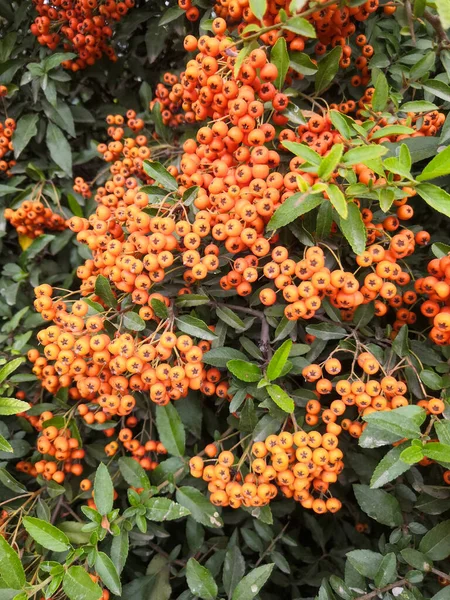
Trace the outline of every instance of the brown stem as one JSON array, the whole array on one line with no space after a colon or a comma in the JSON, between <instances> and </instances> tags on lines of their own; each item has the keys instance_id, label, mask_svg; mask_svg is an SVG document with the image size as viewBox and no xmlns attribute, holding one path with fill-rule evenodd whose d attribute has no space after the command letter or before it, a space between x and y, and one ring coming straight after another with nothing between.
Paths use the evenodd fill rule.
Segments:
<instances>
[{"instance_id":1,"label":"brown stem","mask_svg":"<svg viewBox=\"0 0 450 600\"><path fill-rule=\"evenodd\" d=\"M431 572L439 577L440 577L446 580L446 581L450 581L450 575L447 574L433 567L432 569L431 567Z\"/></svg>"},{"instance_id":2,"label":"brown stem","mask_svg":"<svg viewBox=\"0 0 450 600\"><path fill-rule=\"evenodd\" d=\"M449 44L450 42L445 30L438 15L436 15L425 9L423 16L424 19L432 26L436 33L438 39L441 44Z\"/></svg>"},{"instance_id":3,"label":"brown stem","mask_svg":"<svg viewBox=\"0 0 450 600\"><path fill-rule=\"evenodd\" d=\"M415 35L413 17L412 13L411 2L410 0L406 0L405 3L405 11L410 31L411 38L414 45L416 44L416 39Z\"/></svg>"},{"instance_id":4,"label":"brown stem","mask_svg":"<svg viewBox=\"0 0 450 600\"><path fill-rule=\"evenodd\" d=\"M373 590L373 591L367 594L358 597L354 600L369 600L375 597L381 593L383 593L392 589L395 587L403 586L407 583L406 579L401 579L380 589Z\"/></svg>"},{"instance_id":5,"label":"brown stem","mask_svg":"<svg viewBox=\"0 0 450 600\"><path fill-rule=\"evenodd\" d=\"M254 309L238 306L240 305L232 305L225 303L215 303L216 306L223 307L228 307L229 309L244 313L257 318L261 321L261 326L260 349L267 361L271 358L272 353L270 343L270 336L269 325L263 312Z\"/></svg>"}]
</instances>

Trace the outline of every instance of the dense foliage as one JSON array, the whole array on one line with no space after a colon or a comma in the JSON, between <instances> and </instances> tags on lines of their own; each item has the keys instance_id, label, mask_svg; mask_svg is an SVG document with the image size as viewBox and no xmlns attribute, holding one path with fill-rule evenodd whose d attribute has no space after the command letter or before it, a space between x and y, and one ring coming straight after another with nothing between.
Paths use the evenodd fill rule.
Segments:
<instances>
[{"instance_id":1,"label":"dense foliage","mask_svg":"<svg viewBox=\"0 0 450 600\"><path fill-rule=\"evenodd\" d=\"M450 8L447 0L217 0L123 0L0 0L0 416L0 600L50 599L95 600L124 596L139 600L280 598L446 600L450 598L450 410L447 399L450 386L450 124Z\"/></svg>"}]
</instances>

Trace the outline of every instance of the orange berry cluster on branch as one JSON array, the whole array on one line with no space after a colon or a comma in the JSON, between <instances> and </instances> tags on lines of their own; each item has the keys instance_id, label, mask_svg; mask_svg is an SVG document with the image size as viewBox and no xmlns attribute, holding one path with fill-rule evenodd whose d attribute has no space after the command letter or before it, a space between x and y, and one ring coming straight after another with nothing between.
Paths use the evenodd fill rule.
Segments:
<instances>
[{"instance_id":1,"label":"orange berry cluster on branch","mask_svg":"<svg viewBox=\"0 0 450 600\"><path fill-rule=\"evenodd\" d=\"M63 231L66 227L65 219L60 215L54 212L39 201L24 201L19 208L15 209L6 208L4 212L4 216L17 231L18 234L33 238L40 236L46 231Z\"/></svg>"},{"instance_id":2,"label":"orange berry cluster on branch","mask_svg":"<svg viewBox=\"0 0 450 600\"><path fill-rule=\"evenodd\" d=\"M344 454L338 447L338 437L331 433L322 434L317 431L298 431L293 434L285 430L278 435L269 435L264 442L255 442L250 450L254 458L249 463L250 473L243 475L240 470L245 460L237 460L234 453L226 450L221 452L214 464L207 464L199 455L190 460L191 475L207 482L211 502L218 506L229 506L236 509L243 505L247 507L259 507L267 505L281 491L286 497L294 499L304 507L320 514L327 512L337 512L341 507L341 502L329 493L329 486L337 481L337 477L344 467L342 460Z\"/></svg>"},{"instance_id":3,"label":"orange berry cluster on branch","mask_svg":"<svg viewBox=\"0 0 450 600\"><path fill-rule=\"evenodd\" d=\"M11 160L6 156L13 151L13 146L12 137L17 124L13 118L7 118L4 123L0 122L0 174L4 172L7 176L11 175L10 169L16 164L16 160Z\"/></svg>"},{"instance_id":4,"label":"orange berry cluster on branch","mask_svg":"<svg viewBox=\"0 0 450 600\"><path fill-rule=\"evenodd\" d=\"M430 261L427 268L429 275L426 277L418 278L415 283L415 288L418 293L428 297L421 305L420 309L423 315L429 318L432 325L429 335L433 342L439 345L450 345L450 256L445 256L441 258L436 258Z\"/></svg>"},{"instance_id":5,"label":"orange berry cluster on branch","mask_svg":"<svg viewBox=\"0 0 450 600\"><path fill-rule=\"evenodd\" d=\"M67 60L62 63L63 67L73 71L77 71L93 64L105 55L112 61L118 60L115 52L109 42L113 34L113 23L120 21L135 4L135 0L126 0L118 2L114 0L33 0L34 6L39 15L31 26L31 31L40 44L54 50L61 46L67 52L74 52L78 57L73 60Z\"/></svg>"}]
</instances>

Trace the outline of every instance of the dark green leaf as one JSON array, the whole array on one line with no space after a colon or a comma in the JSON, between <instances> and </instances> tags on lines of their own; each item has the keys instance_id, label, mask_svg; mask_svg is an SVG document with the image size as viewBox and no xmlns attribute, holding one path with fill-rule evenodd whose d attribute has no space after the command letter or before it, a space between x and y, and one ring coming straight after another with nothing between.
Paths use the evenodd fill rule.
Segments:
<instances>
[{"instance_id":1,"label":"dark green leaf","mask_svg":"<svg viewBox=\"0 0 450 600\"><path fill-rule=\"evenodd\" d=\"M177 489L176 494L177 502L189 510L193 518L198 522L208 527L221 527L223 523L218 512L216 507L212 505L204 494L195 488L188 486L184 486Z\"/></svg>"},{"instance_id":2,"label":"dark green leaf","mask_svg":"<svg viewBox=\"0 0 450 600\"><path fill-rule=\"evenodd\" d=\"M56 552L63 552L69 550L70 544L68 537L56 527L45 521L34 517L24 517L22 522L29 535L40 545L49 550Z\"/></svg>"},{"instance_id":3,"label":"dark green leaf","mask_svg":"<svg viewBox=\"0 0 450 600\"><path fill-rule=\"evenodd\" d=\"M438 524L425 535L422 539L419 546L419 551L426 555L428 559L435 560L442 560L448 557L450 553L450 520L446 520Z\"/></svg>"},{"instance_id":4,"label":"dark green leaf","mask_svg":"<svg viewBox=\"0 0 450 600\"><path fill-rule=\"evenodd\" d=\"M111 511L113 507L113 503L114 487L107 467L102 462L97 468L94 483L94 498L97 509L101 515L105 515Z\"/></svg>"},{"instance_id":5,"label":"dark green leaf","mask_svg":"<svg viewBox=\"0 0 450 600\"><path fill-rule=\"evenodd\" d=\"M210 571L193 558L190 558L187 564L186 571L186 577L189 588L192 594L204 600L214 600L217 596L218 588Z\"/></svg>"},{"instance_id":6,"label":"dark green leaf","mask_svg":"<svg viewBox=\"0 0 450 600\"><path fill-rule=\"evenodd\" d=\"M38 130L37 126L39 119L39 115L35 113L33 114L27 114L23 116L18 120L16 128L13 134L12 140L14 147L14 157L17 159L28 144L31 139L35 136Z\"/></svg>"},{"instance_id":7,"label":"dark green leaf","mask_svg":"<svg viewBox=\"0 0 450 600\"><path fill-rule=\"evenodd\" d=\"M203 321L195 317L189 316L187 315L176 318L176 322L180 331L187 334L200 339L209 340L213 340L217 337L208 327Z\"/></svg>"},{"instance_id":8,"label":"dark green leaf","mask_svg":"<svg viewBox=\"0 0 450 600\"><path fill-rule=\"evenodd\" d=\"M266 372L266 376L269 381L272 381L280 376L288 358L293 344L292 340L286 340L276 351L271 359Z\"/></svg>"},{"instance_id":9,"label":"dark green leaf","mask_svg":"<svg viewBox=\"0 0 450 600\"><path fill-rule=\"evenodd\" d=\"M25 572L18 555L8 543L4 537L0 536L0 576L6 586L12 589L18 590L22 589L26 582Z\"/></svg>"},{"instance_id":10,"label":"dark green leaf","mask_svg":"<svg viewBox=\"0 0 450 600\"><path fill-rule=\"evenodd\" d=\"M227 362L227 368L234 376L243 381L248 382L257 382L262 378L262 374L260 369L256 364L245 361L236 359L232 359Z\"/></svg>"},{"instance_id":11,"label":"dark green leaf","mask_svg":"<svg viewBox=\"0 0 450 600\"><path fill-rule=\"evenodd\" d=\"M53 161L70 177L72 173L72 153L70 145L60 128L50 121L47 126L46 143Z\"/></svg>"},{"instance_id":12,"label":"dark green leaf","mask_svg":"<svg viewBox=\"0 0 450 600\"><path fill-rule=\"evenodd\" d=\"M271 51L270 58L271 62L277 67L278 71L278 76L274 82L275 88L281 89L284 83L289 66L289 54L288 54L286 41L284 37L279 37L273 46Z\"/></svg>"},{"instance_id":13,"label":"dark green leaf","mask_svg":"<svg viewBox=\"0 0 450 600\"><path fill-rule=\"evenodd\" d=\"M98 584L93 582L85 568L81 566L71 566L64 575L63 582L63 590L70 600L99 600L102 596L102 591Z\"/></svg>"},{"instance_id":14,"label":"dark green leaf","mask_svg":"<svg viewBox=\"0 0 450 600\"><path fill-rule=\"evenodd\" d=\"M161 441L169 453L175 456L183 456L185 449L185 432L183 424L177 411L173 405L170 403L164 406L156 406L156 424Z\"/></svg>"},{"instance_id":15,"label":"dark green leaf","mask_svg":"<svg viewBox=\"0 0 450 600\"><path fill-rule=\"evenodd\" d=\"M115 595L121 596L122 588L119 575L115 566L110 557L103 552L98 552L95 562L95 569L100 578L107 588Z\"/></svg>"},{"instance_id":16,"label":"dark green leaf","mask_svg":"<svg viewBox=\"0 0 450 600\"><path fill-rule=\"evenodd\" d=\"M95 294L109 307L117 307L117 301L112 291L111 286L109 281L106 277L102 275L98 275L95 282Z\"/></svg>"},{"instance_id":17,"label":"dark green leaf","mask_svg":"<svg viewBox=\"0 0 450 600\"><path fill-rule=\"evenodd\" d=\"M404 448L403 444L391 449L378 464L373 473L370 484L372 488L380 488L400 475L409 469L410 465L401 460L400 456Z\"/></svg>"},{"instance_id":18,"label":"dark green leaf","mask_svg":"<svg viewBox=\"0 0 450 600\"><path fill-rule=\"evenodd\" d=\"M339 227L344 236L349 243L354 253L358 255L364 252L366 246L367 232L366 228L362 219L361 213L357 205L352 202L347 204L348 211L348 215L346 219L340 218L339 223Z\"/></svg>"},{"instance_id":19,"label":"dark green leaf","mask_svg":"<svg viewBox=\"0 0 450 600\"><path fill-rule=\"evenodd\" d=\"M296 193L286 199L284 203L277 209L267 225L268 229L278 229L290 223L295 220L300 216L312 210L318 206L323 202L323 196L318 194L306 194Z\"/></svg>"},{"instance_id":20,"label":"dark green leaf","mask_svg":"<svg viewBox=\"0 0 450 600\"><path fill-rule=\"evenodd\" d=\"M118 461L119 467L121 474L127 483L132 487L148 489L151 486L147 475L145 471L137 461L130 457L120 457Z\"/></svg>"},{"instance_id":21,"label":"dark green leaf","mask_svg":"<svg viewBox=\"0 0 450 600\"><path fill-rule=\"evenodd\" d=\"M393 527L401 525L403 521L402 516L401 509L397 499L392 495L380 489L372 489L368 486L359 484L355 484L353 487L356 498L360 507L366 514L380 523Z\"/></svg>"},{"instance_id":22,"label":"dark green leaf","mask_svg":"<svg viewBox=\"0 0 450 600\"><path fill-rule=\"evenodd\" d=\"M232 600L253 600L269 578L273 570L274 564L267 564L256 568L249 572L237 585L232 595Z\"/></svg>"},{"instance_id":23,"label":"dark green leaf","mask_svg":"<svg viewBox=\"0 0 450 600\"><path fill-rule=\"evenodd\" d=\"M209 365L217 367L225 368L228 362L232 360L237 360L244 361L248 358L245 354L233 348L225 347L215 348L207 352L203 356L203 362Z\"/></svg>"},{"instance_id":24,"label":"dark green leaf","mask_svg":"<svg viewBox=\"0 0 450 600\"><path fill-rule=\"evenodd\" d=\"M175 178L167 171L161 163L154 161L145 160L143 164L144 171L148 176L152 178L166 190L172 192L178 190L178 185Z\"/></svg>"}]
</instances>

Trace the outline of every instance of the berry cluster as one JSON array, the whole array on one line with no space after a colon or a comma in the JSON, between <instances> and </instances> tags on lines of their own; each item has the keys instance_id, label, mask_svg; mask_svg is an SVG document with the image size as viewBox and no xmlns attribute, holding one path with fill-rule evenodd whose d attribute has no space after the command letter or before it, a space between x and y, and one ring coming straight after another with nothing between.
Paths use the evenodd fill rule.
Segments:
<instances>
[{"instance_id":1,"label":"berry cluster","mask_svg":"<svg viewBox=\"0 0 450 600\"><path fill-rule=\"evenodd\" d=\"M61 46L67 52L74 52L78 57L74 60L67 60L62 63L64 68L70 69L74 72L92 65L104 55L113 61L118 60L115 52L109 42L113 34L113 23L120 21L135 4L135 0L126 0L118 2L114 0L48 0L32 0L35 8L39 15L31 26L31 31L40 44L54 50Z\"/></svg>"},{"instance_id":2,"label":"berry cluster","mask_svg":"<svg viewBox=\"0 0 450 600\"><path fill-rule=\"evenodd\" d=\"M300 431L293 434L285 430L278 435L270 435L262 442L255 442L251 448L252 459L249 465L250 473L244 475L241 470L245 461L245 454L238 460L234 453L228 450L222 451L217 458L205 461L198 455L190 460L191 475L207 482L211 502L218 506L229 506L236 509L242 505L248 507L260 507L266 505L277 496L279 489L287 498L293 498L304 507L320 514L327 512L337 512L341 507L341 502L328 492L329 484L337 482L337 477L344 467L342 451L338 447L338 439L336 435L329 432L322 434L317 431ZM209 457L217 452L215 445L211 445L204 450Z\"/></svg>"},{"instance_id":3,"label":"berry cluster","mask_svg":"<svg viewBox=\"0 0 450 600\"><path fill-rule=\"evenodd\" d=\"M4 216L17 231L19 235L27 236L32 239L41 235L46 231L63 231L66 227L66 221L62 216L52 211L52 209L46 206L41 201L24 201L19 208L15 210L10 208L5 209Z\"/></svg>"},{"instance_id":4,"label":"berry cluster","mask_svg":"<svg viewBox=\"0 0 450 600\"><path fill-rule=\"evenodd\" d=\"M8 176L11 174L9 170L17 163L8 156L7 155L13 151L13 146L12 137L17 124L13 118L7 118L4 122L0 122L0 173L4 173ZM3 95L1 89L2 87L6 90L5 86L0 86L0 98Z\"/></svg>"}]
</instances>

